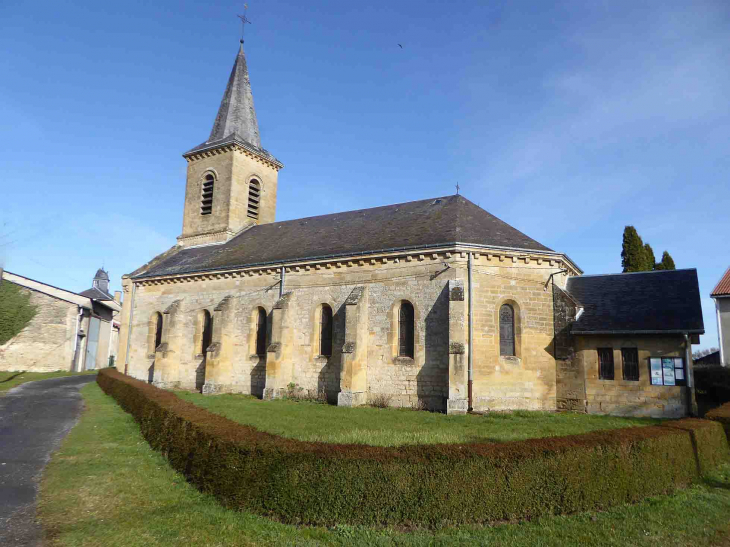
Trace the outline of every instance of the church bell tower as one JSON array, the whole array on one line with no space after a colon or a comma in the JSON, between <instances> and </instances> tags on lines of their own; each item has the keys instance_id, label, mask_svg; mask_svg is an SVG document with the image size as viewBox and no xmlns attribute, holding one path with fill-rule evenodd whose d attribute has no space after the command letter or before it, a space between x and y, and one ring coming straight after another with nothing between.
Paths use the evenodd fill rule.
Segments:
<instances>
[{"instance_id":1,"label":"church bell tower","mask_svg":"<svg viewBox=\"0 0 730 547\"><path fill-rule=\"evenodd\" d=\"M259 131L242 40L216 119L208 140L182 155L188 163L182 234L178 238L178 244L185 247L226 241L243 230L257 224L275 222L278 171L284 166L279 161L261 146Z\"/></svg>"}]
</instances>

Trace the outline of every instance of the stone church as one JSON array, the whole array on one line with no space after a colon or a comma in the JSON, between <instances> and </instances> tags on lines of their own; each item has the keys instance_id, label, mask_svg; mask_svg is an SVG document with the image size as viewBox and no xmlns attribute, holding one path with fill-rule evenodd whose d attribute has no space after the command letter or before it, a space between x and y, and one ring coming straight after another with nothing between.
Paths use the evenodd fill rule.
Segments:
<instances>
[{"instance_id":1,"label":"stone church","mask_svg":"<svg viewBox=\"0 0 730 547\"><path fill-rule=\"evenodd\" d=\"M122 279L125 293L118 369L164 388L198 389L205 393L250 393L267 399L281 397L293 388L324 396L332 403L347 406L364 405L376 397L394 406L411 406L455 413L509 409L570 410L631 415L678 416L693 412L690 348L704 332L696 270L588 276L565 254L548 248L459 195L454 195L287 221L276 222L278 175L284 165L262 146L242 43L208 140L182 155L188 163L182 231L175 246Z\"/></svg>"}]
</instances>

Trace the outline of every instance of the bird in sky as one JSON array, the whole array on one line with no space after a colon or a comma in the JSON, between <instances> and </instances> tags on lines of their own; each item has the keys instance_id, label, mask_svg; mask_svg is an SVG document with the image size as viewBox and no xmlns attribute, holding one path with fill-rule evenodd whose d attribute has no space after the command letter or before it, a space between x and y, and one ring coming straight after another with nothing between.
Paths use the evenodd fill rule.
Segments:
<instances>
[{"instance_id":1,"label":"bird in sky","mask_svg":"<svg viewBox=\"0 0 730 547\"><path fill-rule=\"evenodd\" d=\"M403 47L399 42L398 46L402 49Z\"/></svg>"}]
</instances>

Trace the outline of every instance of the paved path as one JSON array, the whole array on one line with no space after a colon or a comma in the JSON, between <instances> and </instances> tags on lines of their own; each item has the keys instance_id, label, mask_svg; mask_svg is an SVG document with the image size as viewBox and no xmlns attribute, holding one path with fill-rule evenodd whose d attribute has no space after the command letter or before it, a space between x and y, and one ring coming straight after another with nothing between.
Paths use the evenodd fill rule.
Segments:
<instances>
[{"instance_id":1,"label":"paved path","mask_svg":"<svg viewBox=\"0 0 730 547\"><path fill-rule=\"evenodd\" d=\"M41 544L42 536L41 528L36 522L36 510L35 505L38 483L43 469L48 462L53 451L57 449L61 441L75 424L83 408L83 401L79 391L80 387L96 379L95 374L51 379L25 383L0 396L0 546L33 546Z\"/></svg>"}]
</instances>

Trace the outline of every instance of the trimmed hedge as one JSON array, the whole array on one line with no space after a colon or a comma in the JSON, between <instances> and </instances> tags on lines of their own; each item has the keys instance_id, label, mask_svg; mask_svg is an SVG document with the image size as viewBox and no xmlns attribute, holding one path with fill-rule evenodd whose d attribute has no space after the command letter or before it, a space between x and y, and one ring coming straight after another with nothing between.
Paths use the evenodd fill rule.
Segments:
<instances>
[{"instance_id":1,"label":"trimmed hedge","mask_svg":"<svg viewBox=\"0 0 730 547\"><path fill-rule=\"evenodd\" d=\"M730 403L726 403L706 413L705 417L710 420L716 421L722 425L725 431L729 445L730 443Z\"/></svg>"},{"instance_id":2,"label":"trimmed hedge","mask_svg":"<svg viewBox=\"0 0 730 547\"><path fill-rule=\"evenodd\" d=\"M319 525L346 524L439 526L533 518L545 515L600 509L671 491L697 480L703 473L729 458L729 448L720 425L708 420L686 419L661 425L613 430L566 437L558 437L494 444L485 443L382 447L304 442L269 434L211 413L164 391L109 369L102 369L96 378L101 388L134 416L150 446L166 455L172 466L203 492L212 494L225 506L272 517L287 523Z\"/></svg>"}]
</instances>

